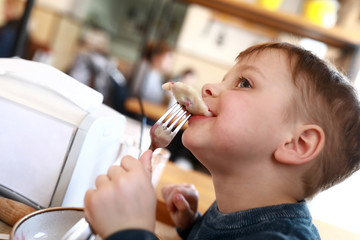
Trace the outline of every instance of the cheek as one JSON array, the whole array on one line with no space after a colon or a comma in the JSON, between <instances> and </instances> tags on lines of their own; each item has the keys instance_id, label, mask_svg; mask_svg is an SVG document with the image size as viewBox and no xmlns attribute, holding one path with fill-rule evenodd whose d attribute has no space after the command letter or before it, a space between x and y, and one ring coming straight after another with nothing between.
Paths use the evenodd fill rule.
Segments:
<instances>
[{"instance_id":1,"label":"cheek","mask_svg":"<svg viewBox=\"0 0 360 240\"><path fill-rule=\"evenodd\" d=\"M240 97L228 94L220 102L221 113L219 114L217 124L218 137L223 140L226 139L228 145L233 146L239 145L244 146L243 143L249 146L253 143L251 142L264 141L264 139L270 139L277 132L277 128L281 122L282 117L280 113L280 107L274 102L267 99L261 100L259 96L257 99L243 97L244 95Z\"/></svg>"}]
</instances>

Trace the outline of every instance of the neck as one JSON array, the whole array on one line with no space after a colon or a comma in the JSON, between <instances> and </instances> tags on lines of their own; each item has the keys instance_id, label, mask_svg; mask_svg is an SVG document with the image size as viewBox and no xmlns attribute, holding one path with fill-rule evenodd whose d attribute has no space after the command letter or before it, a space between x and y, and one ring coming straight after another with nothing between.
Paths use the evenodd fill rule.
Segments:
<instances>
[{"instance_id":1,"label":"neck","mask_svg":"<svg viewBox=\"0 0 360 240\"><path fill-rule=\"evenodd\" d=\"M218 207L220 212L227 213L241 211L256 208L287 203L294 203L302 200L302 187L298 183L297 179L287 170L285 175L263 166L259 166L259 168L255 167L255 169L243 168L244 170L239 173L239 171L234 171L234 174L230 173L219 175L213 174L213 180Z\"/></svg>"}]
</instances>

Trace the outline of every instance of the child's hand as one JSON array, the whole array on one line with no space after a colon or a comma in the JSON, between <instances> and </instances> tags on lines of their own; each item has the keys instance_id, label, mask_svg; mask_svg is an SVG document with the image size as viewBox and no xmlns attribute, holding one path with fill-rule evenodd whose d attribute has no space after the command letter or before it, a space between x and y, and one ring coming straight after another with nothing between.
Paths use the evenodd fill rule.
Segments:
<instances>
[{"instance_id":1,"label":"child's hand","mask_svg":"<svg viewBox=\"0 0 360 240\"><path fill-rule=\"evenodd\" d=\"M180 185L169 185L162 188L162 194L163 196L171 217L175 224L179 228L184 229L188 227L195 221L197 216L198 200L198 192L194 185L188 184L184 184Z\"/></svg>"},{"instance_id":2,"label":"child's hand","mask_svg":"<svg viewBox=\"0 0 360 240\"><path fill-rule=\"evenodd\" d=\"M85 196L85 207L84 211L85 217L94 231L104 239L111 234L124 229L135 228L145 229L153 232L155 227L156 197L155 191L151 182L151 161L152 151L147 151L141 156L140 161L132 157L127 156L122 159L120 166L111 166L106 175L100 175L96 180L96 190L88 190Z\"/></svg>"}]
</instances>

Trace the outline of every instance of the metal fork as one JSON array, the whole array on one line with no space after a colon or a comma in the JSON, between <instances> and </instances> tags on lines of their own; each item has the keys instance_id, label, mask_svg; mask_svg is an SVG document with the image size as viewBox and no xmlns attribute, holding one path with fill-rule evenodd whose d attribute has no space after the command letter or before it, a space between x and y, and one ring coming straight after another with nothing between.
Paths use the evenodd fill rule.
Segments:
<instances>
[{"instance_id":1,"label":"metal fork","mask_svg":"<svg viewBox=\"0 0 360 240\"><path fill-rule=\"evenodd\" d=\"M169 145L172 140L184 125L190 117L191 115L185 108L178 103L176 103L168 109L166 113L161 116L158 121L154 124L150 130L151 143L149 149L154 150L157 148L163 148Z\"/></svg>"},{"instance_id":2,"label":"metal fork","mask_svg":"<svg viewBox=\"0 0 360 240\"><path fill-rule=\"evenodd\" d=\"M166 111L152 127L150 130L151 143L149 149L154 150L157 148L162 148L168 146L171 141L184 125L191 115L185 108L178 103L176 103ZM83 218L75 224L60 240L89 240L95 238L88 223L86 222L85 218Z\"/></svg>"}]
</instances>

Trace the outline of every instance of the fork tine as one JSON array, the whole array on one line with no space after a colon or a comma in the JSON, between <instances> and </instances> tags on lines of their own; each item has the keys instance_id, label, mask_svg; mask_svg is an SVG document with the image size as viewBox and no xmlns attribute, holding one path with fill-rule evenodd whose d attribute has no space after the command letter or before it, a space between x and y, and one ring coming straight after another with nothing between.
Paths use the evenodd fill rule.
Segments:
<instances>
[{"instance_id":1,"label":"fork tine","mask_svg":"<svg viewBox=\"0 0 360 240\"><path fill-rule=\"evenodd\" d=\"M169 118L168 118L164 124L164 126L166 126L170 125L170 124L173 119L177 119L181 114L184 110L183 111L182 107L181 107L175 111L173 111L173 112Z\"/></svg>"},{"instance_id":2,"label":"fork tine","mask_svg":"<svg viewBox=\"0 0 360 240\"><path fill-rule=\"evenodd\" d=\"M182 122L179 123L177 127L173 132L173 134L177 134L179 131L191 116L191 114L189 114L185 117L187 118L184 118Z\"/></svg>"},{"instance_id":3,"label":"fork tine","mask_svg":"<svg viewBox=\"0 0 360 240\"><path fill-rule=\"evenodd\" d=\"M170 130L172 130L176 124L180 121L187 112L188 111L184 111L182 108L181 111L180 111L176 114L176 118L169 127Z\"/></svg>"},{"instance_id":4,"label":"fork tine","mask_svg":"<svg viewBox=\"0 0 360 240\"><path fill-rule=\"evenodd\" d=\"M158 119L157 123L161 124L165 119L171 112L176 111L182 108L180 104L176 103L174 105L167 110L165 114L164 114Z\"/></svg>"}]
</instances>

